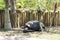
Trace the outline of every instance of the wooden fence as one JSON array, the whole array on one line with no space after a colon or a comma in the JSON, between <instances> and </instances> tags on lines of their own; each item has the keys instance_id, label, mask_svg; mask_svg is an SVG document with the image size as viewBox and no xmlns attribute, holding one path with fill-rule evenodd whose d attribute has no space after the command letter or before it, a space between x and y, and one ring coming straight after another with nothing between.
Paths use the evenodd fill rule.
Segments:
<instances>
[{"instance_id":1,"label":"wooden fence","mask_svg":"<svg viewBox=\"0 0 60 40\"><path fill-rule=\"evenodd\" d=\"M55 12L57 13L51 12L41 12L39 13L35 10L25 11L27 10L17 10L16 18L17 19L13 22L16 23L16 27L21 27L22 26L27 22L31 20L37 20L43 22L46 26L50 26L51 22L53 26L56 25L60 26L60 11ZM4 27L4 11L1 11L0 9L0 27ZM53 17L54 17L54 18L53 19ZM14 25L14 24L13 23L13 25Z\"/></svg>"},{"instance_id":2,"label":"wooden fence","mask_svg":"<svg viewBox=\"0 0 60 40\"><path fill-rule=\"evenodd\" d=\"M29 11L27 14L26 10L23 12L21 11L16 13L18 13L18 18L19 24L18 22L19 25L17 26L22 26L23 25L27 22L31 20L37 20L43 22L46 26L50 26L51 22L53 27L54 26L56 25L60 26L60 11L56 11L55 13L53 12L43 12L41 11L40 13L36 12L36 10Z\"/></svg>"}]
</instances>

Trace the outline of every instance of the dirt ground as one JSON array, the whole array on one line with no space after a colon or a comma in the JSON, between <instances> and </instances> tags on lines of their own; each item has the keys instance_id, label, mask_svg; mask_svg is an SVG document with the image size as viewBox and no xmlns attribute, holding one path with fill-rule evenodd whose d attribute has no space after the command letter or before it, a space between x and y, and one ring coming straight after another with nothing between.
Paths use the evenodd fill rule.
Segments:
<instances>
[{"instance_id":1,"label":"dirt ground","mask_svg":"<svg viewBox=\"0 0 60 40\"><path fill-rule=\"evenodd\" d=\"M60 27L56 27L58 28L50 28L49 32L45 31L46 32L32 32L24 33L21 31L20 30L16 31L0 31L0 40L60 40Z\"/></svg>"}]
</instances>

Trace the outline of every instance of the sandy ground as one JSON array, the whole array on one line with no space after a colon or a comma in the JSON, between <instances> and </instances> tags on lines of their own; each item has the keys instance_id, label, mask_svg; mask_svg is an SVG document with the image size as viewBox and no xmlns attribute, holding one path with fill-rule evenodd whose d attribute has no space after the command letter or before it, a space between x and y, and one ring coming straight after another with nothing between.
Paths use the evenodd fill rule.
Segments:
<instances>
[{"instance_id":1,"label":"sandy ground","mask_svg":"<svg viewBox=\"0 0 60 40\"><path fill-rule=\"evenodd\" d=\"M5 35L7 36L3 35L3 37L1 34L0 39L1 40L60 40L60 34L56 34L46 33L38 34L38 32L36 32L32 33L34 34L30 33L32 35L26 34L25 34L21 35L23 34L19 35L14 34L13 36L11 35ZM24 35L24 36L23 37L23 35Z\"/></svg>"},{"instance_id":2,"label":"sandy ground","mask_svg":"<svg viewBox=\"0 0 60 40\"><path fill-rule=\"evenodd\" d=\"M55 27L56 30L53 30L53 32L50 28L50 32L34 32L24 33L21 31L0 31L0 40L60 40L60 30L59 32L60 28L58 28L58 31Z\"/></svg>"}]
</instances>

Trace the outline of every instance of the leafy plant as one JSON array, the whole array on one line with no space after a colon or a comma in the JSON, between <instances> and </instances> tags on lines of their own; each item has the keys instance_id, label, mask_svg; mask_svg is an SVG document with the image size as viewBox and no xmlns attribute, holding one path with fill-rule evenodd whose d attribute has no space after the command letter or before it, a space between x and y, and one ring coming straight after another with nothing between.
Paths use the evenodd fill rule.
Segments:
<instances>
[{"instance_id":1,"label":"leafy plant","mask_svg":"<svg viewBox=\"0 0 60 40\"><path fill-rule=\"evenodd\" d=\"M5 7L4 2L4 0L0 0L0 9L3 9Z\"/></svg>"}]
</instances>

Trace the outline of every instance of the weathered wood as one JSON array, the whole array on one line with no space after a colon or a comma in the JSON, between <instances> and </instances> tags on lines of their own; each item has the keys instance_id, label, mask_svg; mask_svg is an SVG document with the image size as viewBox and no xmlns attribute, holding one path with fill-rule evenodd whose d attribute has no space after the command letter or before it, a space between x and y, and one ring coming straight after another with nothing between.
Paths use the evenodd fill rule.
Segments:
<instances>
[{"instance_id":1,"label":"weathered wood","mask_svg":"<svg viewBox=\"0 0 60 40\"><path fill-rule=\"evenodd\" d=\"M41 13L34 12L34 9L33 12L30 10L29 13L26 13L26 11L25 10L22 12L22 10L17 10L17 14L15 14L13 15L11 14L12 16L10 16L12 20L13 18L14 17L14 20L13 21L11 20L11 23L12 25L16 25L14 24L16 22L16 24L17 25L16 28L19 27L23 26L25 23L28 22L29 20L39 20L39 21L42 21L43 23L45 23L46 26L50 26L50 24L54 26L54 23L55 25L59 25L60 26L60 11L59 12L56 12L57 14L54 14L53 12L45 12L43 13L42 11ZM2 12L0 13L0 27L2 27L4 25L4 16L6 15L4 14ZM54 19L52 19L53 16L55 16ZM14 15L17 15L17 16L14 16ZM15 19L15 17L17 18ZM14 26L13 28L15 28ZM12 17L13 16L13 17ZM53 20L53 21L52 21Z\"/></svg>"},{"instance_id":2,"label":"weathered wood","mask_svg":"<svg viewBox=\"0 0 60 40\"><path fill-rule=\"evenodd\" d=\"M9 0L4 0L5 6L5 17L4 21L5 21L4 25L4 29L12 29L10 19L9 8ZM2 18L2 20L3 20L3 19Z\"/></svg>"}]
</instances>

